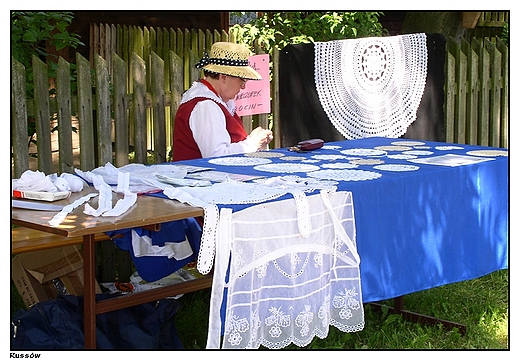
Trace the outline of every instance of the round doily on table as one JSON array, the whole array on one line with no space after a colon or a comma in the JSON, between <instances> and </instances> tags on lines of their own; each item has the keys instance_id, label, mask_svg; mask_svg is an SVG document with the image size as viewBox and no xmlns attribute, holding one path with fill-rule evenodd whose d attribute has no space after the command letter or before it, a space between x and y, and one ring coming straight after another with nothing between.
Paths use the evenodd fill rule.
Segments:
<instances>
[{"instance_id":1,"label":"round doily on table","mask_svg":"<svg viewBox=\"0 0 520 361\"><path fill-rule=\"evenodd\" d=\"M253 180L253 182L261 184L267 186L275 187L285 189L291 189L295 188L300 189L304 192L312 192L318 189L335 189L334 187L339 183L331 180L323 180L312 178L307 177L305 178L293 175L288 175L286 176L278 176L274 177L257 179Z\"/></svg>"},{"instance_id":2,"label":"round doily on table","mask_svg":"<svg viewBox=\"0 0 520 361\"><path fill-rule=\"evenodd\" d=\"M385 145L381 146L377 146L373 148L379 150L384 151L405 151L412 150L412 148L408 146L398 145Z\"/></svg>"},{"instance_id":3,"label":"round doily on table","mask_svg":"<svg viewBox=\"0 0 520 361\"><path fill-rule=\"evenodd\" d=\"M346 149L339 152L346 155L357 156L373 156L377 157L384 156L388 153L385 151L375 149L363 148L356 148L352 149Z\"/></svg>"},{"instance_id":4,"label":"round doily on table","mask_svg":"<svg viewBox=\"0 0 520 361\"><path fill-rule=\"evenodd\" d=\"M281 163L273 163L269 164L265 164L254 166L254 170L263 171L277 173L288 173L305 172L309 172L314 171L320 169L319 166L308 164Z\"/></svg>"},{"instance_id":5,"label":"round doily on table","mask_svg":"<svg viewBox=\"0 0 520 361\"><path fill-rule=\"evenodd\" d=\"M383 164L385 165L380 165L374 166L374 169L386 171L402 172L405 171L414 171L419 169L419 166L412 165L398 164Z\"/></svg>"},{"instance_id":6,"label":"round doily on table","mask_svg":"<svg viewBox=\"0 0 520 361\"><path fill-rule=\"evenodd\" d=\"M394 155L389 155L386 157L393 159L413 159L418 157L416 155L406 154L392 154Z\"/></svg>"},{"instance_id":7,"label":"round doily on table","mask_svg":"<svg viewBox=\"0 0 520 361\"><path fill-rule=\"evenodd\" d=\"M347 163L332 163L328 164L324 164L321 166L322 168L337 169L351 169L358 168L358 166L357 164Z\"/></svg>"},{"instance_id":8,"label":"round doily on table","mask_svg":"<svg viewBox=\"0 0 520 361\"><path fill-rule=\"evenodd\" d=\"M395 141L390 144L396 145L411 146L416 146L425 145L425 143L424 142L416 141Z\"/></svg>"},{"instance_id":9,"label":"round doily on table","mask_svg":"<svg viewBox=\"0 0 520 361\"><path fill-rule=\"evenodd\" d=\"M280 160L287 161L302 161L306 160L306 158L302 156L286 156L279 158Z\"/></svg>"},{"instance_id":10,"label":"round doily on table","mask_svg":"<svg viewBox=\"0 0 520 361\"><path fill-rule=\"evenodd\" d=\"M350 160L350 163L354 165L372 165L383 164L384 162L383 160L379 159L352 159L354 160Z\"/></svg>"},{"instance_id":11,"label":"round doily on table","mask_svg":"<svg viewBox=\"0 0 520 361\"><path fill-rule=\"evenodd\" d=\"M370 171L345 169L341 170L330 169L326 170L322 170L306 173L310 177L321 179L343 181L360 181L376 179L382 176L380 173Z\"/></svg>"},{"instance_id":12,"label":"round doily on table","mask_svg":"<svg viewBox=\"0 0 520 361\"><path fill-rule=\"evenodd\" d=\"M320 155L314 155L310 157L314 159L325 160L332 160L340 159L344 159L348 158L346 156L335 154L337 155L331 154L324 154Z\"/></svg>"},{"instance_id":13,"label":"round doily on table","mask_svg":"<svg viewBox=\"0 0 520 361\"><path fill-rule=\"evenodd\" d=\"M426 155L430 155L434 153L432 151L420 150L409 150L411 151L407 151L403 152L403 154L408 155L413 155L417 156Z\"/></svg>"},{"instance_id":14,"label":"round doily on table","mask_svg":"<svg viewBox=\"0 0 520 361\"><path fill-rule=\"evenodd\" d=\"M267 151L260 151L258 152L244 153L244 156L250 157L265 158L277 158L282 157L285 155L284 153Z\"/></svg>"},{"instance_id":15,"label":"round doily on table","mask_svg":"<svg viewBox=\"0 0 520 361\"><path fill-rule=\"evenodd\" d=\"M457 146L436 146L435 149L438 150L444 151L449 150L453 150L464 149L463 147Z\"/></svg>"},{"instance_id":16,"label":"round doily on table","mask_svg":"<svg viewBox=\"0 0 520 361\"><path fill-rule=\"evenodd\" d=\"M249 157L220 157L208 160L209 163L218 165L235 166L253 166L263 164L267 164L272 162L269 158Z\"/></svg>"},{"instance_id":17,"label":"round doily on table","mask_svg":"<svg viewBox=\"0 0 520 361\"><path fill-rule=\"evenodd\" d=\"M338 145L325 145L321 147L323 148L322 149L330 150L334 150L341 149L342 147Z\"/></svg>"},{"instance_id":18,"label":"round doily on table","mask_svg":"<svg viewBox=\"0 0 520 361\"><path fill-rule=\"evenodd\" d=\"M418 145L413 147L415 148L413 149L423 150L427 149L431 149L431 146L425 145Z\"/></svg>"},{"instance_id":19,"label":"round doily on table","mask_svg":"<svg viewBox=\"0 0 520 361\"><path fill-rule=\"evenodd\" d=\"M474 151L470 151L466 152L466 154L476 156L492 157L499 156L508 156L508 151L500 150L472 150Z\"/></svg>"}]
</instances>

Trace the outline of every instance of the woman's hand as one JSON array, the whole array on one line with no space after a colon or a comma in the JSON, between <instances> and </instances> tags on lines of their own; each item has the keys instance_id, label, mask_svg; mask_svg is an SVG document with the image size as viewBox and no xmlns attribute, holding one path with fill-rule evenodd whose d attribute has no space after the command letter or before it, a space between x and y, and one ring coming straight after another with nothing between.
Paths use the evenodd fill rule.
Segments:
<instances>
[{"instance_id":1,"label":"woman's hand","mask_svg":"<svg viewBox=\"0 0 520 361\"><path fill-rule=\"evenodd\" d=\"M258 127L253 130L249 136L249 138L252 138L257 146L257 150L265 150L270 142L273 138L272 131L271 131L267 129L263 129L262 127Z\"/></svg>"}]
</instances>

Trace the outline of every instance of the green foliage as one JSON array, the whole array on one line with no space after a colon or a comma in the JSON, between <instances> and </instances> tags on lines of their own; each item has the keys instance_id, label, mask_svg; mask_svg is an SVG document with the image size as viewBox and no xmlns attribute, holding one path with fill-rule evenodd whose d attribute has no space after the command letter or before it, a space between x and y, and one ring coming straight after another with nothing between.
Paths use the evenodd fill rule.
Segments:
<instances>
[{"instance_id":1,"label":"green foliage","mask_svg":"<svg viewBox=\"0 0 520 361\"><path fill-rule=\"evenodd\" d=\"M375 12L270 12L262 15L250 24L234 25L230 30L236 37L237 41L252 48L255 40L265 53L271 54L273 48L281 49L289 44L334 40L383 35L383 29L378 17L383 13Z\"/></svg>"},{"instance_id":2,"label":"green foliage","mask_svg":"<svg viewBox=\"0 0 520 361\"><path fill-rule=\"evenodd\" d=\"M21 63L23 64L26 70L26 90L28 99L33 97L33 78L32 59L33 55L47 63L49 71L49 78L56 78L57 62L57 56L47 52L47 45L53 47L57 50L61 50L69 46L75 48L80 45L85 45L79 40L79 35L67 32L67 29L73 19L73 14L70 12L17 12L13 11L11 14L11 55ZM35 124L32 119L28 119L28 129L29 143L37 143L34 139L35 131ZM51 94L56 91L51 88L50 92ZM70 68L75 70L74 63Z\"/></svg>"},{"instance_id":3,"label":"green foliage","mask_svg":"<svg viewBox=\"0 0 520 361\"><path fill-rule=\"evenodd\" d=\"M47 43L59 50L63 49L69 46L75 48L79 45L83 45L77 34L71 34L66 30L73 20L73 14L70 12L11 12L11 50L12 56L22 63L26 68L30 68L32 55L36 55L43 60L53 60L51 55L47 53L46 48Z\"/></svg>"}]
</instances>

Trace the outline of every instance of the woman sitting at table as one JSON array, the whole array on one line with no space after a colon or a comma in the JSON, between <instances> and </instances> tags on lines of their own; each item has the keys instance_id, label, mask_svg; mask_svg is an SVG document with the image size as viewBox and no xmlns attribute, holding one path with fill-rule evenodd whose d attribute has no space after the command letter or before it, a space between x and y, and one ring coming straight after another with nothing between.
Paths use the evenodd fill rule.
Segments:
<instances>
[{"instance_id":1,"label":"woman sitting at table","mask_svg":"<svg viewBox=\"0 0 520 361\"><path fill-rule=\"evenodd\" d=\"M173 155L174 161L252 152L266 149L273 137L270 130L259 127L255 129L248 136L245 130L241 119L235 112L235 106L234 99L240 90L244 88L247 80L258 80L262 79L259 73L248 65L249 50L245 47L238 44L225 42L218 42L212 45L210 57L206 54L195 67L204 69L204 78L196 82L183 94L180 105L177 111L174 124Z\"/></svg>"}]
</instances>

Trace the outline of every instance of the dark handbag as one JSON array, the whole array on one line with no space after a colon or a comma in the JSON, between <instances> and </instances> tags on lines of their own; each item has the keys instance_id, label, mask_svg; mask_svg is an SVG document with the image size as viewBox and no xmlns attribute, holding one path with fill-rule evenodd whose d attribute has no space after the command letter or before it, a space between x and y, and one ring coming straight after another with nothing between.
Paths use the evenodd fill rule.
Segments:
<instances>
[{"instance_id":1,"label":"dark handbag","mask_svg":"<svg viewBox=\"0 0 520 361\"><path fill-rule=\"evenodd\" d=\"M295 146L289 148L289 150L293 151L302 152L315 150L320 148L324 145L324 141L322 139L316 138L314 139L310 139L302 141L301 141Z\"/></svg>"},{"instance_id":2,"label":"dark handbag","mask_svg":"<svg viewBox=\"0 0 520 361\"><path fill-rule=\"evenodd\" d=\"M119 310L97 315L96 349L112 349L125 350L130 349L182 349L183 347L175 328L173 320L179 308L178 301L173 299L164 299L159 301L147 303ZM16 312L11 325L11 350L59 350L84 349L83 297L59 295L57 299L41 302L36 304L28 310L21 309ZM108 295L97 295L98 300L114 296Z\"/></svg>"}]
</instances>

